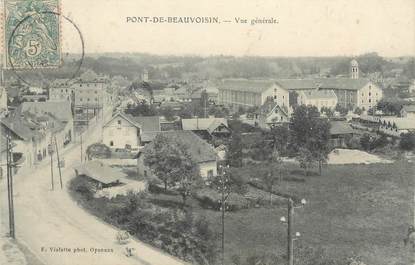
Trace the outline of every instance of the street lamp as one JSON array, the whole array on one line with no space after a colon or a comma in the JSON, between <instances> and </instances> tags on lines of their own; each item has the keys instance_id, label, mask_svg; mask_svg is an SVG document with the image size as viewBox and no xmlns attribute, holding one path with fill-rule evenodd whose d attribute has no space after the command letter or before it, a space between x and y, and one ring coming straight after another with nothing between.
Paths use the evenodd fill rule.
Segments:
<instances>
[{"instance_id":1,"label":"street lamp","mask_svg":"<svg viewBox=\"0 0 415 265\"><path fill-rule=\"evenodd\" d=\"M301 236L300 232L296 232L294 238L292 233L293 229L293 221L294 209L297 208L302 208L307 202L304 198L300 200L300 205L296 206L294 206L294 202L292 198L287 198L287 202L288 202L287 206L288 219L284 216L279 219L283 223L287 223L287 257L288 265L293 265L294 263L294 258L293 245L294 241L299 239L298 238Z\"/></svg>"},{"instance_id":2,"label":"street lamp","mask_svg":"<svg viewBox=\"0 0 415 265\"><path fill-rule=\"evenodd\" d=\"M224 264L224 244L225 234L224 236L225 230L225 211L230 209L229 208L226 204L226 202L229 196L231 191L230 188L230 182L229 177L226 172L226 169L230 168L229 167L229 165L225 166L227 167L219 166L219 167L221 171L219 175L218 176L218 190L221 194L221 199L217 201L220 205L221 216L222 224L222 240L221 244L222 256L222 265Z\"/></svg>"}]
</instances>

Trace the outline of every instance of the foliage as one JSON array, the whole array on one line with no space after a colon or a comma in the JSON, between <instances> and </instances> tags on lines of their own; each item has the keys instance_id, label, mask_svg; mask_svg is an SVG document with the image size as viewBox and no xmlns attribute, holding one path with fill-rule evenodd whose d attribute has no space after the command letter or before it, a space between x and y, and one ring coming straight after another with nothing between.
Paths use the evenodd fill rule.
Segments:
<instances>
[{"instance_id":1,"label":"foliage","mask_svg":"<svg viewBox=\"0 0 415 265\"><path fill-rule=\"evenodd\" d=\"M157 178L159 178L164 184L165 191L168 186L173 186L179 183L181 193L183 197L183 203L185 203L186 198L189 194L190 190L200 177L198 167L188 152L188 147L181 142L170 139L160 134L155 137L153 143L153 148L148 148L143 151L144 159L144 164L150 168Z\"/></svg>"},{"instance_id":2,"label":"foliage","mask_svg":"<svg viewBox=\"0 0 415 265\"><path fill-rule=\"evenodd\" d=\"M375 149L381 149L385 147L389 144L389 141L386 135L382 135L379 137L373 137L366 133L360 139L360 144L363 150L367 151L371 151Z\"/></svg>"},{"instance_id":3,"label":"foliage","mask_svg":"<svg viewBox=\"0 0 415 265\"><path fill-rule=\"evenodd\" d=\"M306 171L311 165L313 161L317 161L319 164L320 175L321 173L321 164L326 161L329 153L330 125L328 121L319 117L319 113L317 108L313 106L298 106L295 110L292 116L290 129L291 131L292 142L296 145L299 152L299 156L300 166Z\"/></svg>"},{"instance_id":4,"label":"foliage","mask_svg":"<svg viewBox=\"0 0 415 265\"><path fill-rule=\"evenodd\" d=\"M133 106L132 105L128 105L125 111L126 114L130 114L134 116L153 116L157 115L157 112L153 105L150 105L145 102L140 102Z\"/></svg>"},{"instance_id":5,"label":"foliage","mask_svg":"<svg viewBox=\"0 0 415 265\"><path fill-rule=\"evenodd\" d=\"M289 142L290 137L290 133L287 127L285 126L275 126L271 129L271 133L273 138L273 144L278 151L283 154L285 153Z\"/></svg>"},{"instance_id":6,"label":"foliage","mask_svg":"<svg viewBox=\"0 0 415 265\"><path fill-rule=\"evenodd\" d=\"M356 107L354 111L354 114L360 115L364 112L363 111L361 108L357 107Z\"/></svg>"},{"instance_id":7,"label":"foliage","mask_svg":"<svg viewBox=\"0 0 415 265\"><path fill-rule=\"evenodd\" d=\"M93 197L94 189L91 183L84 177L79 176L74 178L73 178L70 183L70 190L77 193L81 195L83 199L90 201Z\"/></svg>"},{"instance_id":8,"label":"foliage","mask_svg":"<svg viewBox=\"0 0 415 265\"><path fill-rule=\"evenodd\" d=\"M87 147L86 153L89 160L94 158L101 159L106 159L111 157L111 149L107 146L105 144L99 143L95 143Z\"/></svg>"},{"instance_id":9,"label":"foliage","mask_svg":"<svg viewBox=\"0 0 415 265\"><path fill-rule=\"evenodd\" d=\"M326 115L329 119L330 118L334 116L334 112L331 108L325 107L323 106L321 109L321 113Z\"/></svg>"},{"instance_id":10,"label":"foliage","mask_svg":"<svg viewBox=\"0 0 415 265\"><path fill-rule=\"evenodd\" d=\"M173 121L174 119L174 112L172 108L168 106L169 107L162 108L160 112L161 115L165 117L164 118L168 121Z\"/></svg>"},{"instance_id":11,"label":"foliage","mask_svg":"<svg viewBox=\"0 0 415 265\"><path fill-rule=\"evenodd\" d=\"M387 100L382 99L381 102L380 100L376 106L376 109L382 111L384 115L393 115L398 116L402 107L402 104L398 102L387 101Z\"/></svg>"},{"instance_id":12,"label":"foliage","mask_svg":"<svg viewBox=\"0 0 415 265\"><path fill-rule=\"evenodd\" d=\"M413 133L407 133L402 135L399 143L399 147L403 150L408 151L415 150L415 133L411 132Z\"/></svg>"},{"instance_id":13,"label":"foliage","mask_svg":"<svg viewBox=\"0 0 415 265\"><path fill-rule=\"evenodd\" d=\"M308 176L307 175L307 170L311 167L314 160L313 154L310 150L306 148L300 147L298 154L298 158L297 158L300 164L300 167L304 169L304 175Z\"/></svg>"},{"instance_id":14,"label":"foliage","mask_svg":"<svg viewBox=\"0 0 415 265\"><path fill-rule=\"evenodd\" d=\"M193 264L209 265L214 263L217 250L215 245L216 233L212 231L208 223L203 216L194 217L192 211L185 211L178 209L172 210L156 206L148 202L146 193L141 193L138 194L129 192L126 196L118 196L112 199L104 198L91 198L91 199L82 201L88 209L93 210L105 220L115 226L122 230L126 230L132 235L145 242L163 250L170 254L178 257ZM71 186L72 190L79 192L77 188L78 184L73 184L77 186Z\"/></svg>"},{"instance_id":15,"label":"foliage","mask_svg":"<svg viewBox=\"0 0 415 265\"><path fill-rule=\"evenodd\" d=\"M242 166L242 146L241 135L237 132L236 132L232 135L231 140L227 154L227 160L230 166L234 167L238 167Z\"/></svg>"},{"instance_id":16,"label":"foliage","mask_svg":"<svg viewBox=\"0 0 415 265\"><path fill-rule=\"evenodd\" d=\"M340 104L337 104L335 108L335 111L339 112L342 116L346 115L348 113L349 109L345 107Z\"/></svg>"}]
</instances>

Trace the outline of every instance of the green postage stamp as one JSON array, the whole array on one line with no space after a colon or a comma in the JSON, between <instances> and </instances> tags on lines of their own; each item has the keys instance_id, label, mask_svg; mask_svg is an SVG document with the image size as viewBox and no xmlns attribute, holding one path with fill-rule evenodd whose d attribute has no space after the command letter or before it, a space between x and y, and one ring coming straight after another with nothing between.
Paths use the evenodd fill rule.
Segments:
<instances>
[{"instance_id":1,"label":"green postage stamp","mask_svg":"<svg viewBox=\"0 0 415 265\"><path fill-rule=\"evenodd\" d=\"M10 69L20 69L51 68L57 67L61 64L60 27L59 0L4 0L4 36L5 58L5 66Z\"/></svg>"}]
</instances>

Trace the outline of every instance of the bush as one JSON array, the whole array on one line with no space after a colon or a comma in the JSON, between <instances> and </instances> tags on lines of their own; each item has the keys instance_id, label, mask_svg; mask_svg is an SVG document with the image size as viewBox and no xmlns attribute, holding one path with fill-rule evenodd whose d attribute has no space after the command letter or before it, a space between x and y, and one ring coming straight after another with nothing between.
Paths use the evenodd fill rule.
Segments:
<instances>
[{"instance_id":1,"label":"bush","mask_svg":"<svg viewBox=\"0 0 415 265\"><path fill-rule=\"evenodd\" d=\"M217 191L213 189L209 188L203 188L205 189L198 190L194 196L195 199L199 201L202 208L218 210L220 209L220 205L218 201L221 199L221 194ZM241 195L233 192L230 195L227 201L227 204L229 208L229 211L234 211L242 209L249 208L251 203Z\"/></svg>"},{"instance_id":2,"label":"bush","mask_svg":"<svg viewBox=\"0 0 415 265\"><path fill-rule=\"evenodd\" d=\"M89 200L90 200L93 198L94 190L93 186L86 178L81 176L76 176L78 177L73 178L70 183L70 189L75 192L81 195L84 199Z\"/></svg>"},{"instance_id":3,"label":"bush","mask_svg":"<svg viewBox=\"0 0 415 265\"><path fill-rule=\"evenodd\" d=\"M408 151L415 150L415 133L408 133L402 135L401 138L399 145L400 149L405 150L403 151Z\"/></svg>"}]
</instances>

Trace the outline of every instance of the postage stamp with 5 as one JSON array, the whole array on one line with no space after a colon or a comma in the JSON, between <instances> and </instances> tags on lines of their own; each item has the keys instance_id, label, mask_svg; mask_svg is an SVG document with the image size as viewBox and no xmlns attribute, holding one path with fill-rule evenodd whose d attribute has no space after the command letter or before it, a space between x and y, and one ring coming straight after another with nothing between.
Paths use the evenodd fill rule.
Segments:
<instances>
[{"instance_id":1,"label":"postage stamp with 5","mask_svg":"<svg viewBox=\"0 0 415 265\"><path fill-rule=\"evenodd\" d=\"M4 30L5 66L10 69L25 69L48 68L55 68L60 66L61 62L61 42L60 13L60 4L59 0L4 0Z\"/></svg>"}]
</instances>

